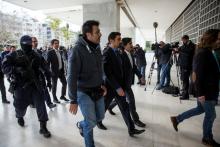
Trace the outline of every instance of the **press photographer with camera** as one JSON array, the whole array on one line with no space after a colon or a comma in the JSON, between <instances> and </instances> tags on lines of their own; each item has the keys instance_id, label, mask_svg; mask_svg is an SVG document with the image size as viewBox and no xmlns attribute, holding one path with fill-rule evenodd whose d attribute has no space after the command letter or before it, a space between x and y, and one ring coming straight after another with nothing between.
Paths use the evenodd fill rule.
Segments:
<instances>
[{"instance_id":1,"label":"press photographer with camera","mask_svg":"<svg viewBox=\"0 0 220 147\"><path fill-rule=\"evenodd\" d=\"M162 90L161 89L170 85L170 72L172 64L171 60L172 50L170 44L166 44L162 41L160 41L159 46L161 49L161 59L160 57L161 68L160 83L157 87L156 89L158 90Z\"/></svg>"},{"instance_id":2,"label":"press photographer with camera","mask_svg":"<svg viewBox=\"0 0 220 147\"><path fill-rule=\"evenodd\" d=\"M196 45L190 40L188 35L184 35L181 39L183 43L183 45L177 48L174 48L174 51L178 53L179 53L178 61L177 62L180 67L180 73L181 77L180 78L183 84L181 97L179 98L182 100L188 100L189 98L189 78L192 71L192 63Z\"/></svg>"}]
</instances>

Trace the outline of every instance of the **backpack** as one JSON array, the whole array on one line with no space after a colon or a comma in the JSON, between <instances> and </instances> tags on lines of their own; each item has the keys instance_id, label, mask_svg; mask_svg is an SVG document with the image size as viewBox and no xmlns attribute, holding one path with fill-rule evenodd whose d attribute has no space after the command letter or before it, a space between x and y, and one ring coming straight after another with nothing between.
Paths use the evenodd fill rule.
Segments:
<instances>
[{"instance_id":1,"label":"backpack","mask_svg":"<svg viewBox=\"0 0 220 147\"><path fill-rule=\"evenodd\" d=\"M180 92L179 88L175 86L169 86L164 88L163 88L162 92L168 94L172 94L174 96L178 96L178 95Z\"/></svg>"}]
</instances>

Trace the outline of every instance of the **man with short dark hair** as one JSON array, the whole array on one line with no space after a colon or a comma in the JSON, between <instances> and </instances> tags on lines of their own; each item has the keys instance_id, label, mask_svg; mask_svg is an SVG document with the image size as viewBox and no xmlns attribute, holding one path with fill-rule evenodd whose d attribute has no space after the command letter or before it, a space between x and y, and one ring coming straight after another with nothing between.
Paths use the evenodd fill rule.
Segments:
<instances>
[{"instance_id":1,"label":"man with short dark hair","mask_svg":"<svg viewBox=\"0 0 220 147\"><path fill-rule=\"evenodd\" d=\"M47 54L46 58L48 65L51 69L52 75L52 92L53 98L55 103L60 103L60 102L57 98L56 94L57 88L57 82L58 78L59 78L62 84L62 88L61 95L60 99L68 102L69 100L65 97L66 93L67 82L66 80L64 68L64 64L63 59L58 49L59 49L59 40L55 39L54 38L51 42L51 45L53 49L49 50Z\"/></svg>"},{"instance_id":2,"label":"man with short dark hair","mask_svg":"<svg viewBox=\"0 0 220 147\"><path fill-rule=\"evenodd\" d=\"M131 87L134 83L134 77L135 73L137 75L141 85L145 83L145 75L140 72L134 62L134 58L131 53L132 49L133 49L132 40L131 38L123 38L122 40L122 44L124 48L124 52L122 53L123 63L123 71L125 83L125 89L126 97L128 101L129 105L129 109L132 117L135 124L140 127L144 127L146 126L144 123L140 121L139 116L136 110L136 107L134 94Z\"/></svg>"},{"instance_id":3,"label":"man with short dark hair","mask_svg":"<svg viewBox=\"0 0 220 147\"><path fill-rule=\"evenodd\" d=\"M182 38L183 45L175 50L179 52L179 54L178 63L180 67L180 69L181 79L183 83L182 96L179 98L182 100L188 100L189 98L189 78L192 70L192 66L193 58L195 50L195 45L191 40L190 42L189 37L188 35L184 35Z\"/></svg>"},{"instance_id":4,"label":"man with short dark hair","mask_svg":"<svg viewBox=\"0 0 220 147\"><path fill-rule=\"evenodd\" d=\"M139 130L135 129L134 123L131 118L128 104L126 101L126 91L125 93L126 86L123 65L123 58L118 48L121 42L121 34L118 32L111 32L108 37L109 45L105 51L103 55L104 69L105 77L106 77L105 81L108 92L105 99L105 107L107 110L114 97L116 101L122 114L124 120L128 128L128 132L130 136L132 136L143 133L146 130ZM103 125L100 121L99 125Z\"/></svg>"},{"instance_id":5,"label":"man with short dark hair","mask_svg":"<svg viewBox=\"0 0 220 147\"><path fill-rule=\"evenodd\" d=\"M67 74L68 80L68 85L69 89L68 92L71 102L69 110L72 114L76 115L78 108L78 104L80 108L84 119L84 120L76 124L79 129L80 133L84 138L86 147L95 147L93 136L93 128L96 126L97 122L102 121L104 117L105 107L104 100L103 96L106 95L106 89L103 85L103 77L102 58L101 51L99 43L100 43L101 33L99 27L99 22L93 20L89 20L84 23L82 27L83 36L79 37L78 41L76 42L75 47L70 49L70 52L68 62L68 70Z\"/></svg>"},{"instance_id":6,"label":"man with short dark hair","mask_svg":"<svg viewBox=\"0 0 220 147\"><path fill-rule=\"evenodd\" d=\"M13 52L11 51L16 51L16 47L13 45L11 46L10 47L10 51Z\"/></svg>"}]
</instances>

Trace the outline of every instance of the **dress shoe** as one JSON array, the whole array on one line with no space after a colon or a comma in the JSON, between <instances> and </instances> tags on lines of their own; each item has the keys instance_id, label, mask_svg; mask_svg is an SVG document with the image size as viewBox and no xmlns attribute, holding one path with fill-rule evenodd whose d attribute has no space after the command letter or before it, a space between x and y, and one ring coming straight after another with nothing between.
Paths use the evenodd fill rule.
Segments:
<instances>
[{"instance_id":1,"label":"dress shoe","mask_svg":"<svg viewBox=\"0 0 220 147\"><path fill-rule=\"evenodd\" d=\"M78 123L76 125L79 130L80 135L83 137L84 137L83 130L84 129L80 126L80 122L76 122Z\"/></svg>"},{"instance_id":2,"label":"dress shoe","mask_svg":"<svg viewBox=\"0 0 220 147\"><path fill-rule=\"evenodd\" d=\"M60 99L65 101L67 102L71 101L64 96L61 96Z\"/></svg>"},{"instance_id":3,"label":"dress shoe","mask_svg":"<svg viewBox=\"0 0 220 147\"><path fill-rule=\"evenodd\" d=\"M24 127L25 122L24 121L23 117L21 117L17 119L18 124L22 127Z\"/></svg>"},{"instance_id":4,"label":"dress shoe","mask_svg":"<svg viewBox=\"0 0 220 147\"><path fill-rule=\"evenodd\" d=\"M132 138L135 134L136 135L140 134L146 131L144 130L139 130L136 129L129 131L129 134Z\"/></svg>"},{"instance_id":5,"label":"dress shoe","mask_svg":"<svg viewBox=\"0 0 220 147\"><path fill-rule=\"evenodd\" d=\"M58 99L54 99L53 101L54 103L58 103L59 105L60 101Z\"/></svg>"},{"instance_id":6,"label":"dress shoe","mask_svg":"<svg viewBox=\"0 0 220 147\"><path fill-rule=\"evenodd\" d=\"M6 98L6 100L3 100L2 103L6 104L10 104L10 100L9 102Z\"/></svg>"},{"instance_id":7,"label":"dress shoe","mask_svg":"<svg viewBox=\"0 0 220 147\"><path fill-rule=\"evenodd\" d=\"M205 146L216 147L220 147L220 144L218 143L213 139L207 139L203 138L202 140L202 144L207 145Z\"/></svg>"},{"instance_id":8,"label":"dress shoe","mask_svg":"<svg viewBox=\"0 0 220 147\"><path fill-rule=\"evenodd\" d=\"M116 114L115 111L114 113L112 109L108 109L109 113L112 115L116 115Z\"/></svg>"},{"instance_id":9,"label":"dress shoe","mask_svg":"<svg viewBox=\"0 0 220 147\"><path fill-rule=\"evenodd\" d=\"M97 125L98 128L103 130L107 130L107 129L103 124L102 122L98 122Z\"/></svg>"},{"instance_id":10,"label":"dress shoe","mask_svg":"<svg viewBox=\"0 0 220 147\"><path fill-rule=\"evenodd\" d=\"M47 106L51 109L57 107L55 106L57 105L52 103Z\"/></svg>"},{"instance_id":11,"label":"dress shoe","mask_svg":"<svg viewBox=\"0 0 220 147\"><path fill-rule=\"evenodd\" d=\"M134 121L135 125L137 125L139 127L145 127L147 125L139 120L136 121Z\"/></svg>"},{"instance_id":12,"label":"dress shoe","mask_svg":"<svg viewBox=\"0 0 220 147\"><path fill-rule=\"evenodd\" d=\"M40 122L40 129L39 133L41 134L46 138L52 137L51 136L51 134L48 130L46 124L48 123L44 122Z\"/></svg>"},{"instance_id":13,"label":"dress shoe","mask_svg":"<svg viewBox=\"0 0 220 147\"><path fill-rule=\"evenodd\" d=\"M170 117L172 123L175 130L176 131L178 132L178 124L179 124L176 117L174 116L172 117Z\"/></svg>"}]
</instances>

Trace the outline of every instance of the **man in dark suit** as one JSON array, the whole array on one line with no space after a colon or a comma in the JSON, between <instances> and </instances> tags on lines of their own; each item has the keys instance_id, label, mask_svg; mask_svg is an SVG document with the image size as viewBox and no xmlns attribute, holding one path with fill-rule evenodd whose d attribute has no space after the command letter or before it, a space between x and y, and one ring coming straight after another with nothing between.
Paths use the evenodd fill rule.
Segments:
<instances>
[{"instance_id":1,"label":"man in dark suit","mask_svg":"<svg viewBox=\"0 0 220 147\"><path fill-rule=\"evenodd\" d=\"M106 76L105 83L108 91L105 100L105 107L107 110L114 97L116 101L122 114L124 120L128 128L128 131L130 136L134 136L136 134L140 134L144 132L146 130L139 130L135 129L135 127L130 115L128 102L126 102L125 89L125 85L123 69L123 60L118 48L121 41L121 34L118 32L112 32L108 37L109 45L108 50L107 48L103 55L104 68L105 78ZM100 122L99 121L98 126L99 127L104 125Z\"/></svg>"},{"instance_id":2,"label":"man in dark suit","mask_svg":"<svg viewBox=\"0 0 220 147\"><path fill-rule=\"evenodd\" d=\"M60 103L59 99L58 101L56 94L57 84L58 77L59 78L62 84L62 90L60 99L66 101L70 101L65 97L66 93L67 81L66 81L64 69L64 63L61 55L58 49L59 47L59 40L55 39L54 38L51 42L51 46L54 48L50 50L48 50L47 57L46 56L47 61L52 73L52 92L53 98L55 103Z\"/></svg>"},{"instance_id":3,"label":"man in dark suit","mask_svg":"<svg viewBox=\"0 0 220 147\"><path fill-rule=\"evenodd\" d=\"M123 70L125 85L125 91L127 99L129 103L129 109L134 122L137 126L141 127L145 127L146 125L142 122L139 119L138 113L136 112L136 108L134 95L131 87L134 83L134 75L136 74L141 82L141 84L144 84L145 82L144 75L142 75L135 64L134 58L130 52L132 51L133 47L132 43L132 39L130 38L123 38L122 40L122 44L124 48L124 52L122 53L123 63Z\"/></svg>"}]
</instances>

